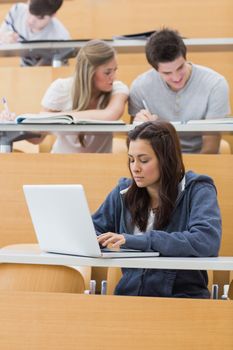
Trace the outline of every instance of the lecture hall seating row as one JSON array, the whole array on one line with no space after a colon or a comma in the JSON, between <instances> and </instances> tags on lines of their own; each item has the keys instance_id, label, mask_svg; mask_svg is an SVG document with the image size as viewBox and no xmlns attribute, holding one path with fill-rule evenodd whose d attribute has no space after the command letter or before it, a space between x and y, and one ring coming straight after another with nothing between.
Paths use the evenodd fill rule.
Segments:
<instances>
[{"instance_id":1,"label":"lecture hall seating row","mask_svg":"<svg viewBox=\"0 0 233 350\"><path fill-rule=\"evenodd\" d=\"M0 292L0 310L1 316L0 339L0 348L5 350L38 349L75 349L114 349L125 348L129 350L162 348L166 350L175 349L233 349L232 327L233 315L232 302L193 300L176 300L172 299L112 297L40 293ZM70 30L73 38L110 38L116 34L124 34L149 30L165 25L178 29L185 37L231 37L233 32L232 12L233 4L231 0L211 1L155 0L129 0L125 1L103 0L94 1L84 0L66 0L58 16ZM35 237L23 197L22 183L73 183L82 182L86 189L91 211L95 209L114 185L119 177L128 174L125 155L84 155L69 155L63 156L42 154L38 155L20 154L0 155L0 246L18 242L35 242ZM40 100L49 83L59 74L69 75L75 60L62 70L32 69L23 72L27 85L23 85L20 78L16 78L19 70L1 72L1 95L7 95L11 106L19 113L27 111L35 112L40 109ZM223 218L223 241L221 255L233 255L231 230L232 224L232 182L233 166L231 156L201 156L184 156L187 167L212 175L216 181ZM232 91L233 85L233 52L228 52L191 53L188 58L196 63L203 64L215 69L227 77ZM119 55L119 78L130 83L135 76L148 68L144 55L138 53L132 61L132 55ZM18 65L18 59L0 59L0 66ZM9 4L0 4L0 21L4 16Z\"/></svg>"},{"instance_id":2,"label":"lecture hall seating row","mask_svg":"<svg viewBox=\"0 0 233 350\"><path fill-rule=\"evenodd\" d=\"M232 324L233 320L233 301L131 297L124 297L62 293L0 291L0 348L5 350L44 349L74 349L78 346L79 350L98 349L120 349L135 350L161 348L165 350L195 349L231 350L233 346ZM91 211L95 210L115 184L120 176L128 176L127 161L126 155L100 154L59 155L51 154L0 154L0 163L0 242L1 246L19 242L36 242L35 236L23 196L22 185L26 183L82 183L85 188ZM233 255L232 233L233 165L231 155L211 156L186 155L184 158L187 169L193 169L201 173L207 173L213 177L218 189L218 196L223 218L223 239L221 255Z\"/></svg>"},{"instance_id":3,"label":"lecture hall seating row","mask_svg":"<svg viewBox=\"0 0 233 350\"><path fill-rule=\"evenodd\" d=\"M36 239L30 218L23 195L22 184L31 184L62 183L66 184L75 183L80 183L84 185L89 205L91 212L95 211L102 202L108 193L116 184L120 177L129 175L126 154L45 154L47 153L33 154L14 153L10 154L0 154L0 203L0 246L4 246L16 243L35 243ZM223 224L223 235L220 253L223 256L233 256L232 225L233 179L233 168L232 155L185 155L184 158L186 169L192 169L197 172L207 174L213 177L217 187L219 202L222 214ZM227 283L230 275L226 273L221 274L216 272L215 276L219 279L223 279L223 283Z\"/></svg>"}]
</instances>

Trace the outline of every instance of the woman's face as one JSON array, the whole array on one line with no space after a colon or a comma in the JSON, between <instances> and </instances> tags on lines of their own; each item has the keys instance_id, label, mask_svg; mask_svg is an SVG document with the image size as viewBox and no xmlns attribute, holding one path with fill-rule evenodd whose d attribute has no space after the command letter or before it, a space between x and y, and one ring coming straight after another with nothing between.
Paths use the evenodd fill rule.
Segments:
<instances>
[{"instance_id":1,"label":"woman's face","mask_svg":"<svg viewBox=\"0 0 233 350\"><path fill-rule=\"evenodd\" d=\"M96 91L107 92L111 92L112 90L113 82L115 79L116 72L117 68L117 64L115 56L114 58L104 64L99 66L96 70L94 74L93 81L93 86Z\"/></svg>"},{"instance_id":2,"label":"woman's face","mask_svg":"<svg viewBox=\"0 0 233 350\"><path fill-rule=\"evenodd\" d=\"M142 139L138 139L134 141L130 141L128 153L130 167L131 173L138 187L157 187L160 177L159 162L157 157L153 149L148 141Z\"/></svg>"}]
</instances>

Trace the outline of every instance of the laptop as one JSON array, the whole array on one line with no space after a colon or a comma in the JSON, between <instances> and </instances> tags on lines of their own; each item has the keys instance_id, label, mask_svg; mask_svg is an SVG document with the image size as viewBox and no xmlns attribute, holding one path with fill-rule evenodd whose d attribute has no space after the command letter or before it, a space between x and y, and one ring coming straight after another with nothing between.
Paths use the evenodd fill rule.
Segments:
<instances>
[{"instance_id":1,"label":"laptop","mask_svg":"<svg viewBox=\"0 0 233 350\"><path fill-rule=\"evenodd\" d=\"M23 188L27 204L40 248L46 252L75 255L81 256L106 258L139 257L154 257L160 254L157 252L144 252L136 250L122 249L118 251L101 249L98 243L96 234L83 186L79 184L73 185L24 185Z\"/></svg>"}]
</instances>

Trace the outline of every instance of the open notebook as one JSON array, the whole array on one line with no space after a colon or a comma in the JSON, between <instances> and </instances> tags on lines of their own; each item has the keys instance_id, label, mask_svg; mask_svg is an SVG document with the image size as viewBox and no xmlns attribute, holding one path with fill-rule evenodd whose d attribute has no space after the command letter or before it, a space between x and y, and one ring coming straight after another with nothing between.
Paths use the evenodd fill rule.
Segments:
<instances>
[{"instance_id":1,"label":"open notebook","mask_svg":"<svg viewBox=\"0 0 233 350\"><path fill-rule=\"evenodd\" d=\"M48 252L93 257L111 258L115 257L147 257L158 256L159 252L145 252L134 250L106 251L100 249L83 187L82 185L24 185L23 187L26 200L38 241L41 249Z\"/></svg>"},{"instance_id":2,"label":"open notebook","mask_svg":"<svg viewBox=\"0 0 233 350\"><path fill-rule=\"evenodd\" d=\"M26 113L24 114L18 115L15 120L16 124L82 124L86 125L90 124L94 124L99 125L97 124L106 125L120 125L125 124L123 120L106 120L88 119L76 120L71 116L73 115L65 114L57 114L53 113L53 114L46 113L34 114Z\"/></svg>"}]
</instances>

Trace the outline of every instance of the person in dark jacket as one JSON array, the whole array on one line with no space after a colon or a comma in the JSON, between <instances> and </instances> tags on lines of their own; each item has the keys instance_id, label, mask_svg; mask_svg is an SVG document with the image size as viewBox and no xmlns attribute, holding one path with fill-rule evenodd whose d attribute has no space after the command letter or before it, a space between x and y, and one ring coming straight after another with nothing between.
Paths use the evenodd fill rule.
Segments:
<instances>
[{"instance_id":1,"label":"person in dark jacket","mask_svg":"<svg viewBox=\"0 0 233 350\"><path fill-rule=\"evenodd\" d=\"M221 217L217 199L216 189L212 179L205 175L198 175L191 171L185 172L179 140L175 129L170 123L162 121L145 122L135 127L128 135L127 143L128 149L128 161L132 179L122 178L100 207L93 215L93 221L98 237L98 242L105 247L110 245L114 248L124 248L139 249L143 251L158 251L160 256L179 257L213 257L218 255L221 238ZM115 290L116 295L133 295L167 297L202 298L209 298L210 294L207 287L208 283L207 271L190 270L140 269L124 268L122 277Z\"/></svg>"}]
</instances>

